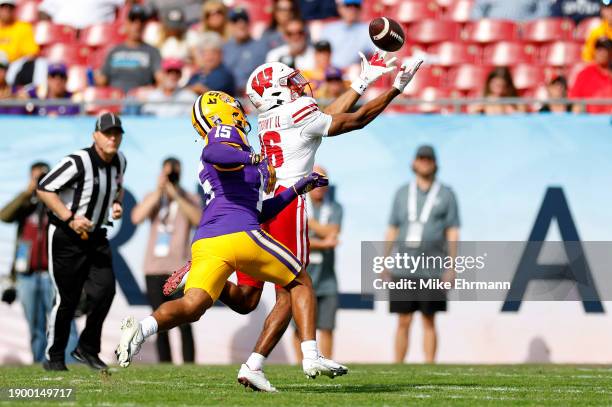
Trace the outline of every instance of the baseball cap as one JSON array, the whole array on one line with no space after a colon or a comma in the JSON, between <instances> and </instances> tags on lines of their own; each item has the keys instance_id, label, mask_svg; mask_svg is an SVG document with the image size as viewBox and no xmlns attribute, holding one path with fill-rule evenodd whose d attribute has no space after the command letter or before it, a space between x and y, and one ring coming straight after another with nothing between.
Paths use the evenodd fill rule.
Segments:
<instances>
[{"instance_id":1,"label":"baseball cap","mask_svg":"<svg viewBox=\"0 0 612 407\"><path fill-rule=\"evenodd\" d=\"M344 0L341 2L345 5L350 5L361 6L362 4L362 0Z\"/></svg>"},{"instance_id":2,"label":"baseball cap","mask_svg":"<svg viewBox=\"0 0 612 407\"><path fill-rule=\"evenodd\" d=\"M601 6L603 7L607 7L612 6L612 0L600 0L601 2Z\"/></svg>"},{"instance_id":3,"label":"baseball cap","mask_svg":"<svg viewBox=\"0 0 612 407\"><path fill-rule=\"evenodd\" d=\"M317 41L314 45L315 50L318 51L324 51L331 52L331 45L329 41L325 40L319 40L321 41Z\"/></svg>"},{"instance_id":4,"label":"baseball cap","mask_svg":"<svg viewBox=\"0 0 612 407\"><path fill-rule=\"evenodd\" d=\"M163 17L163 24L167 27L171 29L181 30L186 28L185 16L182 10L177 8L173 8L166 11Z\"/></svg>"},{"instance_id":5,"label":"baseball cap","mask_svg":"<svg viewBox=\"0 0 612 407\"><path fill-rule=\"evenodd\" d=\"M237 8L232 9L229 11L228 18L230 21L235 22L241 20L243 20L247 22L249 21L249 16L246 9L245 9L241 7L237 7Z\"/></svg>"},{"instance_id":6,"label":"baseball cap","mask_svg":"<svg viewBox=\"0 0 612 407\"><path fill-rule=\"evenodd\" d=\"M601 37L596 40L595 45L595 49L600 48L604 48L608 50L612 50L612 40L606 37Z\"/></svg>"},{"instance_id":7,"label":"baseball cap","mask_svg":"<svg viewBox=\"0 0 612 407\"><path fill-rule=\"evenodd\" d=\"M163 59L161 64L162 70L167 71L171 70L180 71L183 69L184 64L182 60L177 58L165 58L167 59Z\"/></svg>"},{"instance_id":8,"label":"baseball cap","mask_svg":"<svg viewBox=\"0 0 612 407\"><path fill-rule=\"evenodd\" d=\"M341 70L335 67L334 67L329 66L325 71L325 78L327 81L332 80L342 80L343 75Z\"/></svg>"},{"instance_id":9,"label":"baseball cap","mask_svg":"<svg viewBox=\"0 0 612 407\"><path fill-rule=\"evenodd\" d=\"M52 63L48 65L48 75L61 75L66 76L67 74L67 68L65 64L61 63Z\"/></svg>"},{"instance_id":10,"label":"baseball cap","mask_svg":"<svg viewBox=\"0 0 612 407\"><path fill-rule=\"evenodd\" d=\"M418 158L429 158L435 161L436 159L435 153L433 147L429 145L422 145L417 149L416 156Z\"/></svg>"},{"instance_id":11,"label":"baseball cap","mask_svg":"<svg viewBox=\"0 0 612 407\"><path fill-rule=\"evenodd\" d=\"M110 112L106 112L99 116L96 122L95 130L104 133L110 130L115 128L119 129L123 134L124 132L121 121L118 115Z\"/></svg>"},{"instance_id":12,"label":"baseball cap","mask_svg":"<svg viewBox=\"0 0 612 407\"><path fill-rule=\"evenodd\" d=\"M138 4L134 4L131 8L128 14L128 19L131 20L139 20L144 21L148 20L149 16L149 14L147 10L144 6Z\"/></svg>"},{"instance_id":13,"label":"baseball cap","mask_svg":"<svg viewBox=\"0 0 612 407\"><path fill-rule=\"evenodd\" d=\"M8 5L16 6L16 0L0 0L0 6L3 5L7 4Z\"/></svg>"}]
</instances>

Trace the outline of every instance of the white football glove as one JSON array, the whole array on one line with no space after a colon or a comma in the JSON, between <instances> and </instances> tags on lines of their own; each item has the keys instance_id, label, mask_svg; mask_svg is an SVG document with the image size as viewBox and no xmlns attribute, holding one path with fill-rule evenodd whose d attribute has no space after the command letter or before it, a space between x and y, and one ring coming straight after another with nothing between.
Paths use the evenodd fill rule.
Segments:
<instances>
[{"instance_id":1,"label":"white football glove","mask_svg":"<svg viewBox=\"0 0 612 407\"><path fill-rule=\"evenodd\" d=\"M411 68L408 70L406 64L402 64L402 65L394 81L393 86L401 92L403 92L406 87L410 82L420 67L424 60L420 57L417 57L413 62Z\"/></svg>"},{"instance_id":2,"label":"white football glove","mask_svg":"<svg viewBox=\"0 0 612 407\"><path fill-rule=\"evenodd\" d=\"M386 53L385 51L377 51L368 61L362 52L358 52L361 58L361 71L358 79L354 80L351 84L351 86L355 91L361 95L363 94L369 85L373 83L383 75L392 71L395 69L394 61L398 58L394 57L387 61L384 60Z\"/></svg>"}]
</instances>

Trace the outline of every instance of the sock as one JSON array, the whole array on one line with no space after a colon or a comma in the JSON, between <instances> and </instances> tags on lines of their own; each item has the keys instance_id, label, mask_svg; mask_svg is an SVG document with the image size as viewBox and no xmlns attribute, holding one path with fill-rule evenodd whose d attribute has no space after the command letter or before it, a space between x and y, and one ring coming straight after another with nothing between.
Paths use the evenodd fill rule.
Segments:
<instances>
[{"instance_id":1,"label":"sock","mask_svg":"<svg viewBox=\"0 0 612 407\"><path fill-rule=\"evenodd\" d=\"M318 349L317 348L317 344L316 340L308 340L310 341L305 341L301 342L301 348L303 355L304 359L318 359L319 355Z\"/></svg>"},{"instance_id":2,"label":"sock","mask_svg":"<svg viewBox=\"0 0 612 407\"><path fill-rule=\"evenodd\" d=\"M142 331L143 336L145 339L151 336L156 333L157 333L158 329L158 325L157 322L153 316L149 316L145 318L139 323Z\"/></svg>"},{"instance_id":3,"label":"sock","mask_svg":"<svg viewBox=\"0 0 612 407\"><path fill-rule=\"evenodd\" d=\"M247 361L246 360L246 365L252 370L263 370L263 365L265 361L266 357L258 353L253 352L249 357Z\"/></svg>"}]
</instances>

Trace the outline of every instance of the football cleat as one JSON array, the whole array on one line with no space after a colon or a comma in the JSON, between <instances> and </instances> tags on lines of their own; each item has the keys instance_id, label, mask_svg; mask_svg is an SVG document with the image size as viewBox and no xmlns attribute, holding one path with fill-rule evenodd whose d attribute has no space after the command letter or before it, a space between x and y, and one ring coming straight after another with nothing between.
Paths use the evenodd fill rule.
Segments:
<instances>
[{"instance_id":1,"label":"football cleat","mask_svg":"<svg viewBox=\"0 0 612 407\"><path fill-rule=\"evenodd\" d=\"M119 345L115 351L119 365L124 368L129 366L133 358L140 350L144 339L140 325L133 317L127 317L122 320L121 331L122 331Z\"/></svg>"},{"instance_id":2,"label":"football cleat","mask_svg":"<svg viewBox=\"0 0 612 407\"><path fill-rule=\"evenodd\" d=\"M348 368L335 362L332 360L320 356L316 359L303 359L302 363L303 365L303 371L306 376L313 379L320 375L326 376L332 378L344 375L348 373Z\"/></svg>"},{"instance_id":3,"label":"football cleat","mask_svg":"<svg viewBox=\"0 0 612 407\"><path fill-rule=\"evenodd\" d=\"M246 364L242 364L237 377L238 382L244 386L253 389L254 391L271 392L277 392L276 388L272 386L265 376L263 370L251 370Z\"/></svg>"},{"instance_id":4,"label":"football cleat","mask_svg":"<svg viewBox=\"0 0 612 407\"><path fill-rule=\"evenodd\" d=\"M172 296L181 289L184 288L191 266L191 261L189 261L179 269L173 272L171 276L167 279L163 287L163 294L166 296Z\"/></svg>"}]
</instances>

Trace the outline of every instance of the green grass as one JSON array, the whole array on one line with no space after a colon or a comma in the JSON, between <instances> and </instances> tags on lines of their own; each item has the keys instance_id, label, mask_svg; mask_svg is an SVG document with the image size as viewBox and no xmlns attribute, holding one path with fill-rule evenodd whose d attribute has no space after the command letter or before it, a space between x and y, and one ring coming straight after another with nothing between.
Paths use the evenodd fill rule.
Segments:
<instances>
[{"instance_id":1,"label":"green grass","mask_svg":"<svg viewBox=\"0 0 612 407\"><path fill-rule=\"evenodd\" d=\"M307 381L296 366L271 365L266 368L267 376L281 393L275 394L256 393L245 389L236 382L237 366L200 366L136 365L126 369L112 368L109 374L101 374L80 366L72 367L69 372L45 372L39 366L17 367L0 367L0 387L75 387L76 402L14 402L0 401L0 405L93 405L122 406L145 405L170 406L190 405L277 406L303 406L432 405L472 406L479 405L581 405L612 405L612 366L520 365L502 366L440 365L351 365L349 375L332 380L325 377Z\"/></svg>"}]
</instances>

